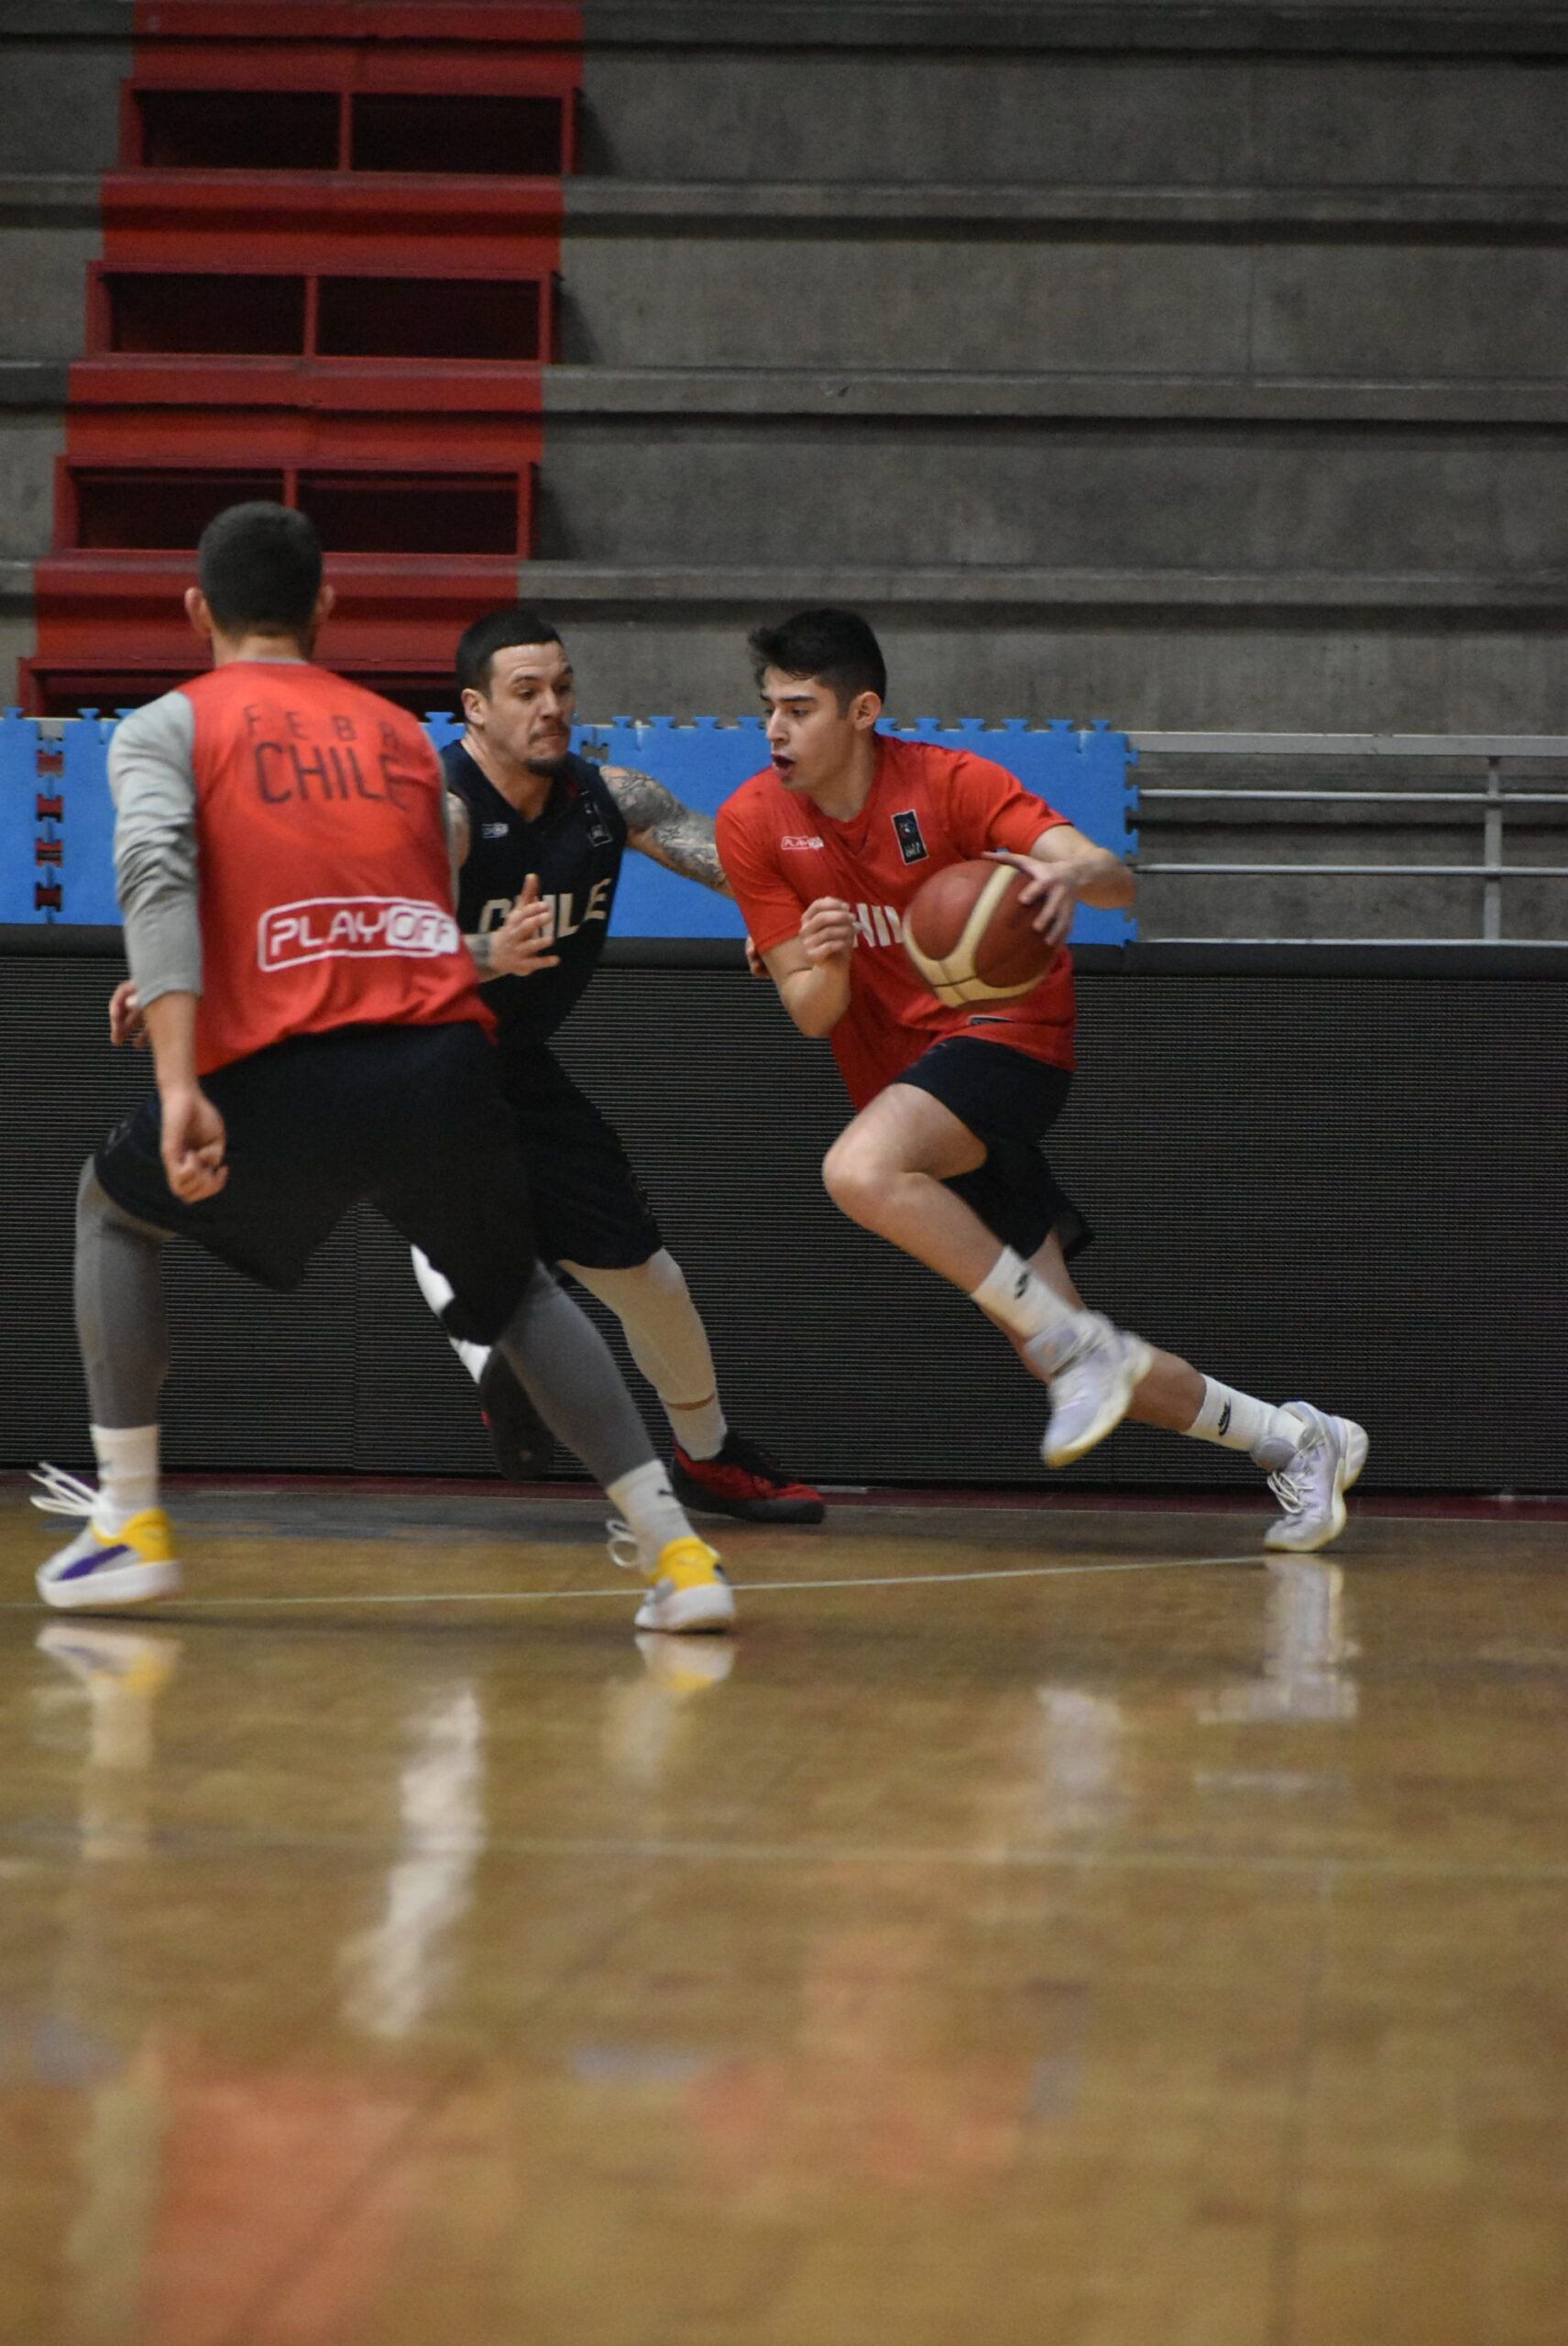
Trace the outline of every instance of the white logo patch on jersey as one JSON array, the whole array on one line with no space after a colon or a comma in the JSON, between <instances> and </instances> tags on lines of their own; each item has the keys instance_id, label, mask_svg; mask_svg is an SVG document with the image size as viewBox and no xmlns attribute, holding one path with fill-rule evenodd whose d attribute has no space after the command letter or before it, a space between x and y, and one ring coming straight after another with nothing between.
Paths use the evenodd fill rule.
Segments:
<instances>
[{"instance_id":1,"label":"white logo patch on jersey","mask_svg":"<svg viewBox=\"0 0 1568 2346\"><path fill-rule=\"evenodd\" d=\"M411 900L360 898L306 900L269 909L258 920L258 967L269 971L328 959L406 957L434 958L457 951L461 937L453 915L433 904Z\"/></svg>"}]
</instances>

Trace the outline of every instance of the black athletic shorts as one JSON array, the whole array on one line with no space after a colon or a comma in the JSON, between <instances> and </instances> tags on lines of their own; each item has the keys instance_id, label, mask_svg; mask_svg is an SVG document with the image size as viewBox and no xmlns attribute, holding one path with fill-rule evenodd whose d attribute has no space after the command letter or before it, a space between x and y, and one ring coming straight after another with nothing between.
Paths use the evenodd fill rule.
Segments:
<instances>
[{"instance_id":1,"label":"black athletic shorts","mask_svg":"<svg viewBox=\"0 0 1568 2346\"><path fill-rule=\"evenodd\" d=\"M499 1055L501 1087L512 1109L528 1178L536 1243L541 1258L550 1263L575 1262L592 1267L630 1268L646 1262L663 1244L658 1222L617 1133L542 1042L508 1047L504 1036Z\"/></svg>"},{"instance_id":2,"label":"black athletic shorts","mask_svg":"<svg viewBox=\"0 0 1568 2346\"><path fill-rule=\"evenodd\" d=\"M511 1114L501 1093L496 1050L477 1023L465 1021L435 1025L362 1025L291 1039L203 1076L201 1088L225 1120L228 1181L215 1196L192 1204L170 1190L159 1157L160 1111L155 1095L114 1132L93 1159L99 1181L112 1200L137 1218L187 1238L263 1286L287 1291L302 1283L311 1256L354 1203L367 1200L428 1256L454 1288L454 1332L477 1342L492 1343L509 1324L535 1260L524 1168Z\"/></svg>"},{"instance_id":3,"label":"black athletic shorts","mask_svg":"<svg viewBox=\"0 0 1568 2346\"><path fill-rule=\"evenodd\" d=\"M1027 1260L1054 1228L1069 1259L1091 1244L1093 1233L1084 1216L1055 1178L1039 1145L1065 1104L1072 1082L1071 1072L1005 1045L960 1035L936 1043L895 1080L934 1096L987 1146L985 1164L944 1184L972 1208L1000 1240Z\"/></svg>"}]
</instances>

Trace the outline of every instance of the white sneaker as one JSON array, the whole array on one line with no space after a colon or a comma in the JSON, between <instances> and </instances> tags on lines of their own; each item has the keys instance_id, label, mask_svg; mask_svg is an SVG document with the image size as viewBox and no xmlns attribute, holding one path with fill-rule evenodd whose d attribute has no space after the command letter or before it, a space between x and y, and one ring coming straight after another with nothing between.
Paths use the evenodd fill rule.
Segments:
<instances>
[{"instance_id":1,"label":"white sneaker","mask_svg":"<svg viewBox=\"0 0 1568 2346\"><path fill-rule=\"evenodd\" d=\"M1280 1504L1282 1513L1265 1533L1264 1545L1270 1550L1302 1553L1314 1551L1341 1536L1346 1525L1344 1493L1355 1484L1365 1465L1370 1446L1365 1431L1354 1422L1297 1401L1285 1405L1303 1420L1303 1431L1294 1455L1269 1478L1269 1488Z\"/></svg>"},{"instance_id":2,"label":"white sneaker","mask_svg":"<svg viewBox=\"0 0 1568 2346\"><path fill-rule=\"evenodd\" d=\"M1040 1451L1046 1465L1062 1467L1091 1449L1114 1429L1125 1414L1136 1386L1151 1365L1151 1350L1139 1337L1116 1328L1101 1314L1084 1314L1088 1327L1048 1380L1052 1411Z\"/></svg>"},{"instance_id":3,"label":"white sneaker","mask_svg":"<svg viewBox=\"0 0 1568 2346\"><path fill-rule=\"evenodd\" d=\"M85 1519L84 1528L38 1569L35 1582L41 1599L56 1609L99 1610L137 1605L175 1594L181 1586L181 1568L173 1553L169 1519L161 1507L145 1508L113 1528L98 1518L102 1495L92 1486L46 1463L33 1475L47 1496L34 1496L33 1504L46 1512Z\"/></svg>"},{"instance_id":4,"label":"white sneaker","mask_svg":"<svg viewBox=\"0 0 1568 2346\"><path fill-rule=\"evenodd\" d=\"M639 1571L648 1588L633 1619L636 1630L685 1633L729 1631L736 1620L734 1597L716 1551L693 1533L666 1541L652 1562L644 1561L638 1541L626 1525L612 1519L608 1552L620 1568Z\"/></svg>"}]
</instances>

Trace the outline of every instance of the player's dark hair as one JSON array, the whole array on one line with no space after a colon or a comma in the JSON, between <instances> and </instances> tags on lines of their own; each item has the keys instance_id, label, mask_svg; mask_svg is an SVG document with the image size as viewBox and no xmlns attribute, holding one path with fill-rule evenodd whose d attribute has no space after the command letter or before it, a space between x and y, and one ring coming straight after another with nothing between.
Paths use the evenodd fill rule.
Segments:
<instances>
[{"instance_id":1,"label":"player's dark hair","mask_svg":"<svg viewBox=\"0 0 1568 2346\"><path fill-rule=\"evenodd\" d=\"M304 513L270 501L253 501L229 507L215 516L202 534L197 552L199 584L217 627L226 635L236 636L248 630L303 631L310 624L323 576L323 547L315 524Z\"/></svg>"},{"instance_id":2,"label":"player's dark hair","mask_svg":"<svg viewBox=\"0 0 1568 2346\"><path fill-rule=\"evenodd\" d=\"M862 692L871 691L885 700L887 685L885 661L870 623L857 614L831 608L799 613L773 628L759 628L748 638L758 684L769 668L787 676L817 681L833 689L841 712Z\"/></svg>"},{"instance_id":3,"label":"player's dark hair","mask_svg":"<svg viewBox=\"0 0 1568 2346\"><path fill-rule=\"evenodd\" d=\"M522 646L562 641L557 630L535 613L519 605L486 613L468 626L458 642L455 656L455 672L458 692L471 688L488 696L491 662L499 651Z\"/></svg>"}]
</instances>

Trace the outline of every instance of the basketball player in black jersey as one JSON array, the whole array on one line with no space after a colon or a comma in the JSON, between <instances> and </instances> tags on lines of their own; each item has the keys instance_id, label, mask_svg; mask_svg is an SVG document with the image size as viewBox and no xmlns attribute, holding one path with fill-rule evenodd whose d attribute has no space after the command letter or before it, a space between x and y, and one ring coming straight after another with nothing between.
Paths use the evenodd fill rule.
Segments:
<instances>
[{"instance_id":1,"label":"basketball player in black jersey","mask_svg":"<svg viewBox=\"0 0 1568 2346\"><path fill-rule=\"evenodd\" d=\"M728 893L708 818L684 806L652 777L623 768L596 766L570 752L575 680L556 630L530 611L513 608L484 616L466 630L456 651L457 684L467 729L443 752L459 871L458 916L498 1022L502 1082L522 1140L539 1253L602 1300L620 1320L633 1359L659 1395L674 1432L673 1485L687 1507L747 1519L802 1524L822 1520L823 1500L727 1426L706 1331L617 1134L555 1059L548 1042L594 975L608 931L622 854L628 844L698 883ZM502 1470L522 1480L539 1470L549 1445L503 1355L452 1339L477 1383ZM451 1300L444 1280L416 1253L415 1276L438 1316Z\"/></svg>"}]
</instances>

